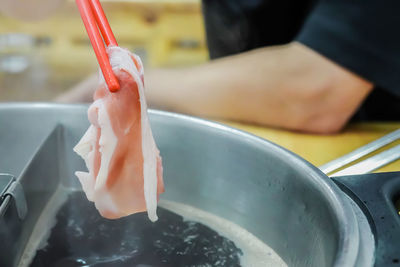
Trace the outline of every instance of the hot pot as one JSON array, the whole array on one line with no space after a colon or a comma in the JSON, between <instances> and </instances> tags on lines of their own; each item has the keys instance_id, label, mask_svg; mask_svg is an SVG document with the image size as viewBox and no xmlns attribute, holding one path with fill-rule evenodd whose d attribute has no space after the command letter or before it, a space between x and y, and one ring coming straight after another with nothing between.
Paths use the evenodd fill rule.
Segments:
<instances>
[{"instance_id":1,"label":"hot pot","mask_svg":"<svg viewBox=\"0 0 400 267\"><path fill-rule=\"evenodd\" d=\"M155 139L163 159L166 191L161 198L191 205L229 220L243 227L273 248L289 266L386 266L397 263L399 259L399 231L400 219L391 201L400 190L400 175L396 174L339 177L333 180L302 158L271 142L225 126L201 119L167 112L151 110L149 113ZM0 266L17 266L27 241L42 210L59 184L75 190L81 188L73 173L84 168L84 162L71 150L88 127L85 105L31 104L0 104L0 173L0 191L2 195L0 210Z\"/></svg>"}]
</instances>

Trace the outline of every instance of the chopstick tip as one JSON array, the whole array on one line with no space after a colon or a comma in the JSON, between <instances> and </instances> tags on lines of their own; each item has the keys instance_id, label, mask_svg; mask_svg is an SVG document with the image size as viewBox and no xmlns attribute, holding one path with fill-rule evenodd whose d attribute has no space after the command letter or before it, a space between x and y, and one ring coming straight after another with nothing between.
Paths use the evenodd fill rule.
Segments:
<instances>
[{"instance_id":1,"label":"chopstick tip","mask_svg":"<svg viewBox=\"0 0 400 267\"><path fill-rule=\"evenodd\" d=\"M114 93L118 91L120 89L120 85L119 85L118 81L113 81L108 84L108 85L110 92Z\"/></svg>"}]
</instances>

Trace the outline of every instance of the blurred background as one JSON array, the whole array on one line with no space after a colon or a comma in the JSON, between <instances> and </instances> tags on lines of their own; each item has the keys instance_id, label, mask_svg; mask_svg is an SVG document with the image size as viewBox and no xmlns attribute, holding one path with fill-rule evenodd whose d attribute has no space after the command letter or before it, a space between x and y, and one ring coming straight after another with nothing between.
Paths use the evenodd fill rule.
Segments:
<instances>
[{"instance_id":1,"label":"blurred background","mask_svg":"<svg viewBox=\"0 0 400 267\"><path fill-rule=\"evenodd\" d=\"M0 12L0 101L49 101L62 92L67 90L89 75L97 71L98 67L97 63L74 0L66 0L49 16L29 21L17 19ZM206 46L200 0L128 0L122 1L102 0L103 7L120 46L127 48L140 56L144 63L146 68L188 66L204 62L209 58Z\"/></svg>"}]
</instances>

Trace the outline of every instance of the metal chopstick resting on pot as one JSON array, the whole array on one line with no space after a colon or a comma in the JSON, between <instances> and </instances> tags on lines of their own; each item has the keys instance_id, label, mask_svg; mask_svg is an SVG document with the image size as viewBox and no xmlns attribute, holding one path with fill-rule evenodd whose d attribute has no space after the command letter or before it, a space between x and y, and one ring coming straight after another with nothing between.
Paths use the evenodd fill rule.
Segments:
<instances>
[{"instance_id":1,"label":"metal chopstick resting on pot","mask_svg":"<svg viewBox=\"0 0 400 267\"><path fill-rule=\"evenodd\" d=\"M99 32L98 28L99 28L105 41L106 45L118 45L113 34L100 3L99 0L76 0L77 5L79 9L82 19L91 43L103 74L105 80L110 91L115 92L119 90L120 86L118 80L114 74L108 58L108 56L104 46L103 40Z\"/></svg>"},{"instance_id":2,"label":"metal chopstick resting on pot","mask_svg":"<svg viewBox=\"0 0 400 267\"><path fill-rule=\"evenodd\" d=\"M332 176L346 175L368 173L371 172L392 162L400 158L400 145L396 146L371 157L365 160L354 165L344 169L338 172L334 173L337 170L389 144L399 139L400 139L400 129L395 131L361 147L343 156L325 164L319 167L325 174L335 173L329 176Z\"/></svg>"},{"instance_id":3,"label":"metal chopstick resting on pot","mask_svg":"<svg viewBox=\"0 0 400 267\"><path fill-rule=\"evenodd\" d=\"M380 153L369 158L354 165L337 172L329 176L341 176L358 174L369 173L382 167L400 158L400 144L394 147Z\"/></svg>"}]
</instances>

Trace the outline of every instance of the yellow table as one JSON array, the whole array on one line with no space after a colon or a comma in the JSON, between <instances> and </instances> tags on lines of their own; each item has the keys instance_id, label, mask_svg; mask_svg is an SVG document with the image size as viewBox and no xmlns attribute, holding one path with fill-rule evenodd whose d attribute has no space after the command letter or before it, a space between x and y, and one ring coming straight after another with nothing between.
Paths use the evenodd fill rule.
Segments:
<instances>
[{"instance_id":1,"label":"yellow table","mask_svg":"<svg viewBox=\"0 0 400 267\"><path fill-rule=\"evenodd\" d=\"M253 134L273 142L299 155L318 167L319 166L350 152L355 149L395 130L400 128L400 123L364 123L350 124L345 130L340 133L332 135L318 135L299 133L283 130L274 129L265 127L229 122L223 122L226 124ZM377 172L400 171L400 159L376 171ZM398 143L394 142L390 147Z\"/></svg>"}]
</instances>

